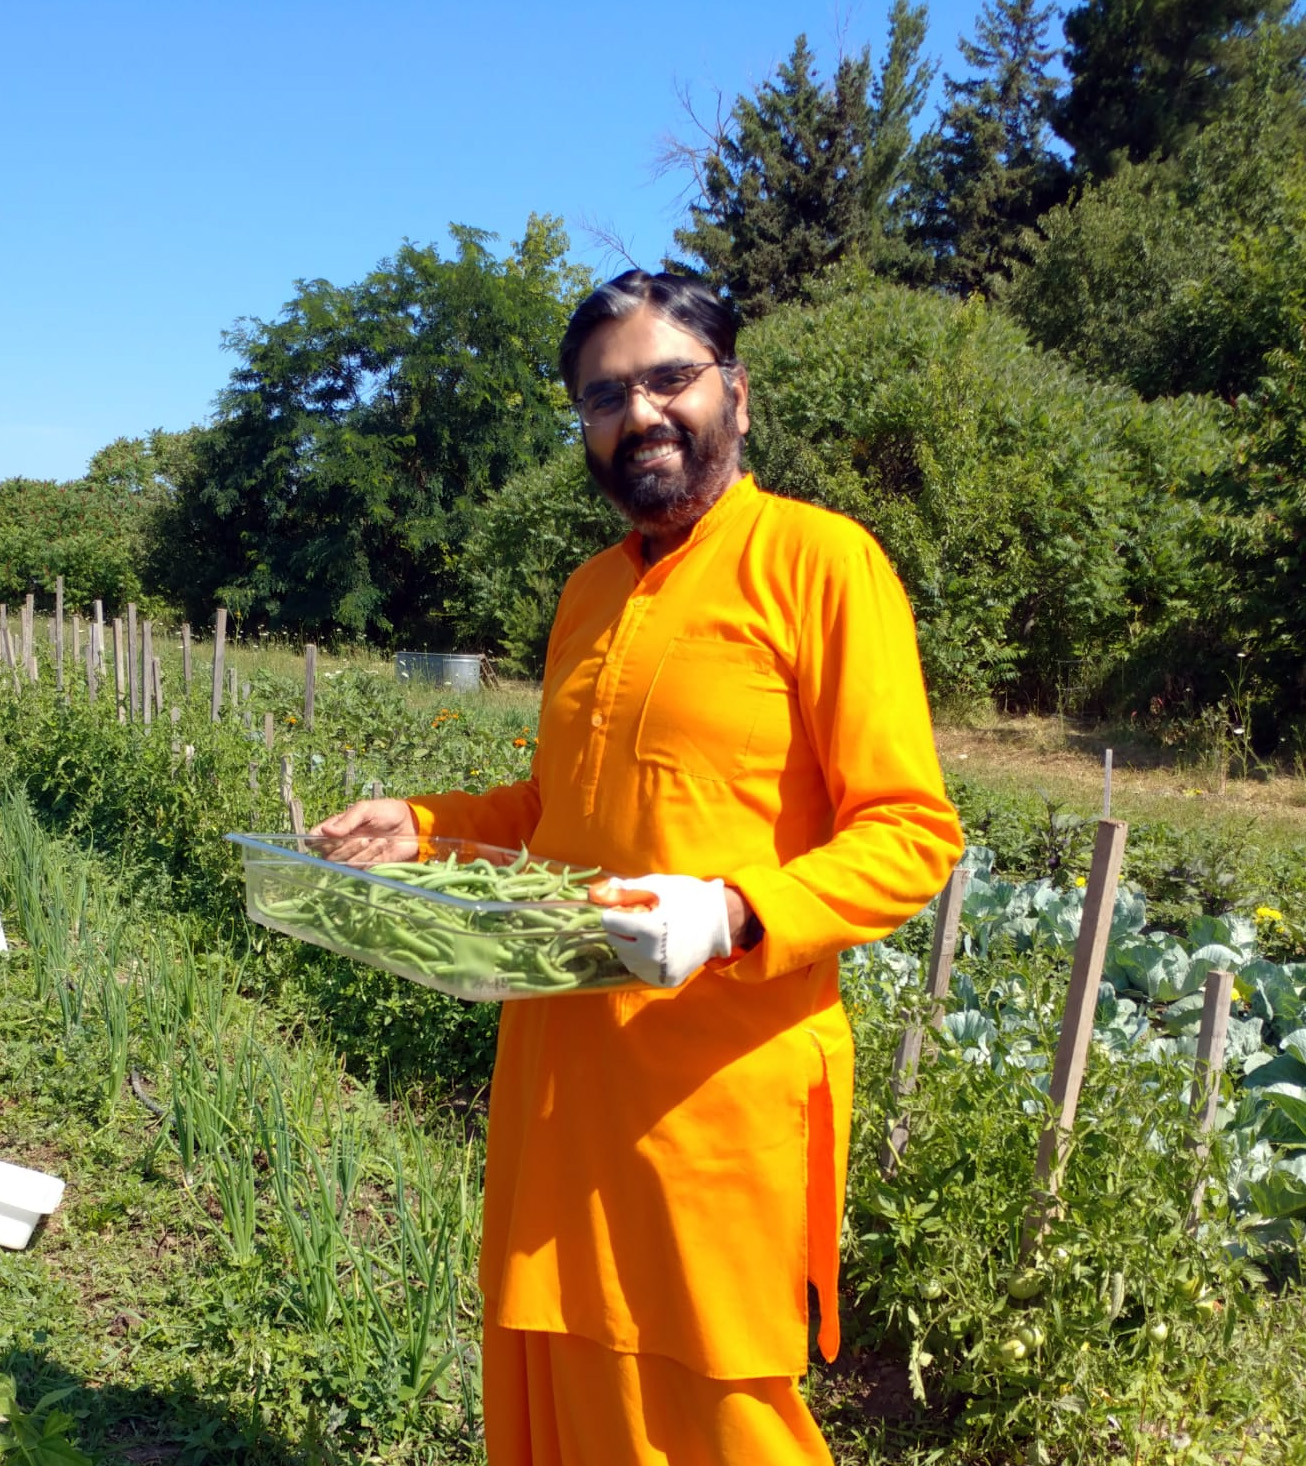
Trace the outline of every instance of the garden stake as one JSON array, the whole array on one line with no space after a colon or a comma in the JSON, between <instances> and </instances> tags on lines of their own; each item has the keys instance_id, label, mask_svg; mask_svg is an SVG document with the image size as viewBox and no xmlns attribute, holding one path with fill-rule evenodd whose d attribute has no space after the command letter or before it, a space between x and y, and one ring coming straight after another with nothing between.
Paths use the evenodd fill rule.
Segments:
<instances>
[{"instance_id":1,"label":"garden stake","mask_svg":"<svg viewBox=\"0 0 1306 1466\"><path fill-rule=\"evenodd\" d=\"M191 629L189 623L182 623L181 634L183 661L183 676L185 695L189 698L192 679L192 652Z\"/></svg>"},{"instance_id":2,"label":"garden stake","mask_svg":"<svg viewBox=\"0 0 1306 1466\"><path fill-rule=\"evenodd\" d=\"M56 680L56 691L61 693L64 689L64 578L60 574L56 579L54 635Z\"/></svg>"},{"instance_id":3,"label":"garden stake","mask_svg":"<svg viewBox=\"0 0 1306 1466\"><path fill-rule=\"evenodd\" d=\"M92 636L87 641L85 648L85 665L88 702L92 703L96 701L98 689L94 650L94 640Z\"/></svg>"},{"instance_id":4,"label":"garden stake","mask_svg":"<svg viewBox=\"0 0 1306 1466\"><path fill-rule=\"evenodd\" d=\"M127 636L129 702L129 720L135 722L141 717L142 711L141 682L139 656L139 643L136 604L128 602Z\"/></svg>"},{"instance_id":5,"label":"garden stake","mask_svg":"<svg viewBox=\"0 0 1306 1466\"><path fill-rule=\"evenodd\" d=\"M161 663L159 658L153 657L151 661L151 678L153 689L154 707L161 716L162 710L162 684Z\"/></svg>"},{"instance_id":6,"label":"garden stake","mask_svg":"<svg viewBox=\"0 0 1306 1466\"><path fill-rule=\"evenodd\" d=\"M74 663L81 660L81 616L75 612L71 616L72 626L72 659Z\"/></svg>"},{"instance_id":7,"label":"garden stake","mask_svg":"<svg viewBox=\"0 0 1306 1466\"><path fill-rule=\"evenodd\" d=\"M22 620L22 662L24 669L30 671L34 659L33 640L34 606L34 594L28 593L25 598ZM31 680L37 680L33 676Z\"/></svg>"},{"instance_id":8,"label":"garden stake","mask_svg":"<svg viewBox=\"0 0 1306 1466\"><path fill-rule=\"evenodd\" d=\"M1206 977L1205 998L1199 1034L1190 1107L1191 1132L1187 1144L1203 1162L1209 1153L1209 1135L1215 1119L1234 985L1234 973L1214 968ZM1196 1184L1185 1228L1190 1234L1196 1230L1200 1207L1206 1183L1203 1176Z\"/></svg>"},{"instance_id":9,"label":"garden stake","mask_svg":"<svg viewBox=\"0 0 1306 1466\"><path fill-rule=\"evenodd\" d=\"M227 608L220 608L216 611L211 707L211 721L215 723L219 721L221 706L227 618Z\"/></svg>"},{"instance_id":10,"label":"garden stake","mask_svg":"<svg viewBox=\"0 0 1306 1466\"><path fill-rule=\"evenodd\" d=\"M314 722L316 660L316 644L308 643L305 647L305 678L304 723L306 729L311 730Z\"/></svg>"},{"instance_id":11,"label":"garden stake","mask_svg":"<svg viewBox=\"0 0 1306 1466\"><path fill-rule=\"evenodd\" d=\"M104 672L104 620L103 603L100 598L93 601L93 619L91 631L97 674L102 677Z\"/></svg>"},{"instance_id":12,"label":"garden stake","mask_svg":"<svg viewBox=\"0 0 1306 1466\"><path fill-rule=\"evenodd\" d=\"M1051 1082L1050 1101L1053 1118L1042 1133L1036 1162L1033 1198L1023 1226L1020 1251L1023 1259L1030 1256L1056 1212L1060 1174L1065 1158L1065 1142L1072 1130L1085 1069L1128 827L1125 822L1103 819L1099 824Z\"/></svg>"},{"instance_id":13,"label":"garden stake","mask_svg":"<svg viewBox=\"0 0 1306 1466\"><path fill-rule=\"evenodd\" d=\"M143 689L143 724L148 727L152 725L155 708L153 677L153 660L152 620L146 619L142 622L141 635L141 661Z\"/></svg>"},{"instance_id":14,"label":"garden stake","mask_svg":"<svg viewBox=\"0 0 1306 1466\"><path fill-rule=\"evenodd\" d=\"M934 928L934 937L926 990L932 1004L929 1026L937 1032L942 1025L965 891L970 875L970 870L957 867L953 872L941 895ZM914 1090L926 1031L921 1024L911 1024L904 1032L894 1058L891 1086L895 1101L900 1101ZM888 1179L895 1174L909 1136L910 1116L900 1111L891 1122L880 1158L881 1171Z\"/></svg>"},{"instance_id":15,"label":"garden stake","mask_svg":"<svg viewBox=\"0 0 1306 1466\"><path fill-rule=\"evenodd\" d=\"M123 625L121 617L115 617L112 623L116 700L118 721L123 724L128 720L124 702L124 691L125 675L123 653Z\"/></svg>"},{"instance_id":16,"label":"garden stake","mask_svg":"<svg viewBox=\"0 0 1306 1466\"><path fill-rule=\"evenodd\" d=\"M269 752L273 750L275 733L274 716L271 712L264 712L263 733L265 747Z\"/></svg>"}]
</instances>

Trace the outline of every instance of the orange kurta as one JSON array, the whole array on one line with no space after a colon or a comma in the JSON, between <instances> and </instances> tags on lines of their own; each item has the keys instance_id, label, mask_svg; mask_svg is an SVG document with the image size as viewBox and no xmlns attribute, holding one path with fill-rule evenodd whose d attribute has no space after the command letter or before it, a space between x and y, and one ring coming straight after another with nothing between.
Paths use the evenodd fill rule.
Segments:
<instances>
[{"instance_id":1,"label":"orange kurta","mask_svg":"<svg viewBox=\"0 0 1306 1466\"><path fill-rule=\"evenodd\" d=\"M887 935L941 888L962 844L938 771L908 603L877 544L849 519L761 492L747 475L727 491L678 550L646 568L637 534L578 569L562 595L548 650L537 757L529 780L482 795L431 795L412 801L422 826L635 876L653 871L721 878L743 891L766 931L752 952L711 962L680 989L572 995L505 1005L492 1087L480 1278L489 1317L505 1328L578 1334L619 1351L662 1354L719 1379L802 1374L807 1362L807 1280L820 1291L824 1355L838 1350L836 1275L852 1097L852 1038L839 1000L837 952Z\"/></svg>"}]
</instances>

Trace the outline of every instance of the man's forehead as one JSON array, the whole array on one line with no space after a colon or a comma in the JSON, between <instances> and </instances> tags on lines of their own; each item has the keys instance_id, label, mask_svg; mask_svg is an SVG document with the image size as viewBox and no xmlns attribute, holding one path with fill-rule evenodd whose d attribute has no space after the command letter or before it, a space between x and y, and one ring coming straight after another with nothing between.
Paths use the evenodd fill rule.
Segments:
<instances>
[{"instance_id":1,"label":"man's forehead","mask_svg":"<svg viewBox=\"0 0 1306 1466\"><path fill-rule=\"evenodd\" d=\"M593 330L582 345L578 358L579 387L583 388L589 381L614 376L627 376L665 362L711 359L715 356L710 346L647 304L627 316L603 322Z\"/></svg>"}]
</instances>

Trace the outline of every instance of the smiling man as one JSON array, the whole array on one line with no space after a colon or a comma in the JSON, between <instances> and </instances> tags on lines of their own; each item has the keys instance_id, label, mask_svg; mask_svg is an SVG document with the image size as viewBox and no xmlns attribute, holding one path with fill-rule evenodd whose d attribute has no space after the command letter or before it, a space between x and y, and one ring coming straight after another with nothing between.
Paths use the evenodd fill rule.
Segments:
<instances>
[{"instance_id":1,"label":"smiling man","mask_svg":"<svg viewBox=\"0 0 1306 1466\"><path fill-rule=\"evenodd\" d=\"M601 287L578 308L561 346L562 375L579 413L591 475L633 525L629 536L576 571L562 595L549 644L537 755L530 779L477 796L457 792L359 804L321 826L346 858L402 858L437 830L629 874L625 884L656 895L652 909L613 908L603 921L641 989L506 1004L491 1093L482 1256L485 1424L490 1466L791 1466L831 1460L796 1385L807 1366L809 1288L819 1298L819 1347L828 1360L838 1351L838 1246L852 1106L852 1042L839 994L839 950L886 936L941 888L962 847L958 823L941 787L908 602L877 544L849 519L762 492L740 466L750 392L729 309L697 281L632 271Z\"/></svg>"}]
</instances>

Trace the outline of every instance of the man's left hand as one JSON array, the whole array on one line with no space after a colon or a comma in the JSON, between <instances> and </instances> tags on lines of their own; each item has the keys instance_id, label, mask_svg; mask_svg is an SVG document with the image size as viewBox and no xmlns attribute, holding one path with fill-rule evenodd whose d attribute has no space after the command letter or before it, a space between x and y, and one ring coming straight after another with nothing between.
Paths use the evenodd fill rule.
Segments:
<instances>
[{"instance_id":1,"label":"man's left hand","mask_svg":"<svg viewBox=\"0 0 1306 1466\"><path fill-rule=\"evenodd\" d=\"M720 879L705 881L693 877L673 875L651 875L602 883L602 893L592 890L592 899L603 905L602 923L624 965L635 975L650 985L676 987L711 958L728 956L734 943L726 888ZM654 904L622 904L621 893L633 896L647 892L656 899ZM738 892L730 892L741 905Z\"/></svg>"}]
</instances>

